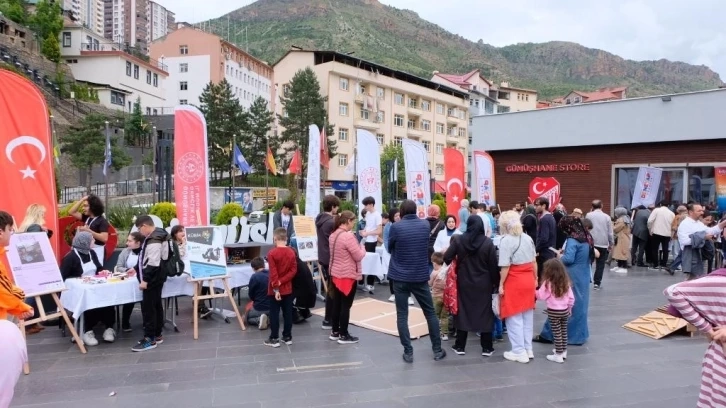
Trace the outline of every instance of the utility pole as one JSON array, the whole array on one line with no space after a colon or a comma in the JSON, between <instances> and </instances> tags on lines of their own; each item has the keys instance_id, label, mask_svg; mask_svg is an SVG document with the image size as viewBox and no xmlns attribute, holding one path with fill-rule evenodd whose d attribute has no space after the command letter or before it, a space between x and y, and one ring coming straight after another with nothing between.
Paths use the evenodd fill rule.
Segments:
<instances>
[{"instance_id":1,"label":"utility pole","mask_svg":"<svg viewBox=\"0 0 726 408\"><path fill-rule=\"evenodd\" d=\"M234 150L236 146L236 134L233 134L233 138L231 150L231 158L232 156L230 173L231 181L231 188L230 195L231 201L229 202L235 203L235 174L236 172L235 167L235 163Z\"/></svg>"}]
</instances>

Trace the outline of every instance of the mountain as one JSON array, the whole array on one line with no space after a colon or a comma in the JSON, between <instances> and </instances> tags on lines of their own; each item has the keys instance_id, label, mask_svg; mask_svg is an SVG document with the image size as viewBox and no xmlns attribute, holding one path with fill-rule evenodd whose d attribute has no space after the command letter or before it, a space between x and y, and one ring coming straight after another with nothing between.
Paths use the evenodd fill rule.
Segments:
<instances>
[{"instance_id":1,"label":"mountain","mask_svg":"<svg viewBox=\"0 0 726 408\"><path fill-rule=\"evenodd\" d=\"M628 96L641 96L711 89L723 84L719 75L705 66L697 66L663 59L656 61L637 61L627 60L602 50L587 48L578 44L566 42L524 43L502 47L487 45L484 38L475 43L420 18L415 12L387 6L375 0L260 0L207 23L211 30L272 65L293 45L307 49L335 50L341 52L355 52L355 56L430 79L433 70L448 73L463 73L480 68L484 76L497 82L508 81L514 86L537 89L541 99L564 95L573 89L588 90L606 86L629 86Z\"/></svg>"}]
</instances>

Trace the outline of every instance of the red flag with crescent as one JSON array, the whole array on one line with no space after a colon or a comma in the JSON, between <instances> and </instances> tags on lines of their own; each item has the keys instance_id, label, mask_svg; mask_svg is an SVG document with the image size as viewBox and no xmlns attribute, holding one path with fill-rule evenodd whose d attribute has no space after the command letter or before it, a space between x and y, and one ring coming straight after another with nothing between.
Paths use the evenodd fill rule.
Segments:
<instances>
[{"instance_id":1,"label":"red flag with crescent","mask_svg":"<svg viewBox=\"0 0 726 408\"><path fill-rule=\"evenodd\" d=\"M465 198L466 193L464 185L465 169L463 153L455 148L445 148L443 152L444 153L446 192L446 206L447 213L456 216L457 220L457 227L459 224L458 213L461 207L461 200Z\"/></svg>"},{"instance_id":2,"label":"red flag with crescent","mask_svg":"<svg viewBox=\"0 0 726 408\"><path fill-rule=\"evenodd\" d=\"M16 226L20 224L24 218L28 207L32 204L39 204L45 207L45 221L48 228L56 232L51 239L51 244L58 259L58 249L58 214L52 138L49 120L49 113L44 97L32 82L21 76L9 71L0 69L0 135L0 152L2 156L3 170L0 174L0 209L9 213L15 218Z\"/></svg>"}]
</instances>

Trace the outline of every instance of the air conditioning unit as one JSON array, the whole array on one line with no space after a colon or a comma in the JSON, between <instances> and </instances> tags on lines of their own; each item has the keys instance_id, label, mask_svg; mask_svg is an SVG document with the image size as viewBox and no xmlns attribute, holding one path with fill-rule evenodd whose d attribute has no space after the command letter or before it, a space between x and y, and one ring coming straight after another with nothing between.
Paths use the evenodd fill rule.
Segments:
<instances>
[{"instance_id":1,"label":"air conditioning unit","mask_svg":"<svg viewBox=\"0 0 726 408\"><path fill-rule=\"evenodd\" d=\"M226 53L225 56L226 60L230 60L231 58L231 53Z\"/></svg>"}]
</instances>

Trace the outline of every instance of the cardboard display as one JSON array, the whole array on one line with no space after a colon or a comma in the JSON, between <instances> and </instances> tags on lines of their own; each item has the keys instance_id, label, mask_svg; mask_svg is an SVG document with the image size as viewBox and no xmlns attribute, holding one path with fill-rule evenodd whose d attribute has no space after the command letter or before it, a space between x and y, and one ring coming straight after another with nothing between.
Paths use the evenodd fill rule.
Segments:
<instances>
[{"instance_id":1,"label":"cardboard display","mask_svg":"<svg viewBox=\"0 0 726 408\"><path fill-rule=\"evenodd\" d=\"M396 307L394 303L381 301L370 298L362 298L354 301L350 314L350 323L358 327L364 328L391 335L398 336L397 323ZM417 307L409 306L408 324L410 333L412 339L419 338L429 334L427 322L422 310ZM320 308L312 311L313 314L323 317L325 314L325 308Z\"/></svg>"},{"instance_id":2,"label":"cardboard display","mask_svg":"<svg viewBox=\"0 0 726 408\"><path fill-rule=\"evenodd\" d=\"M657 340L686 328L689 324L684 320L659 311L653 311L634 320L622 326L623 328L646 336Z\"/></svg>"}]
</instances>

